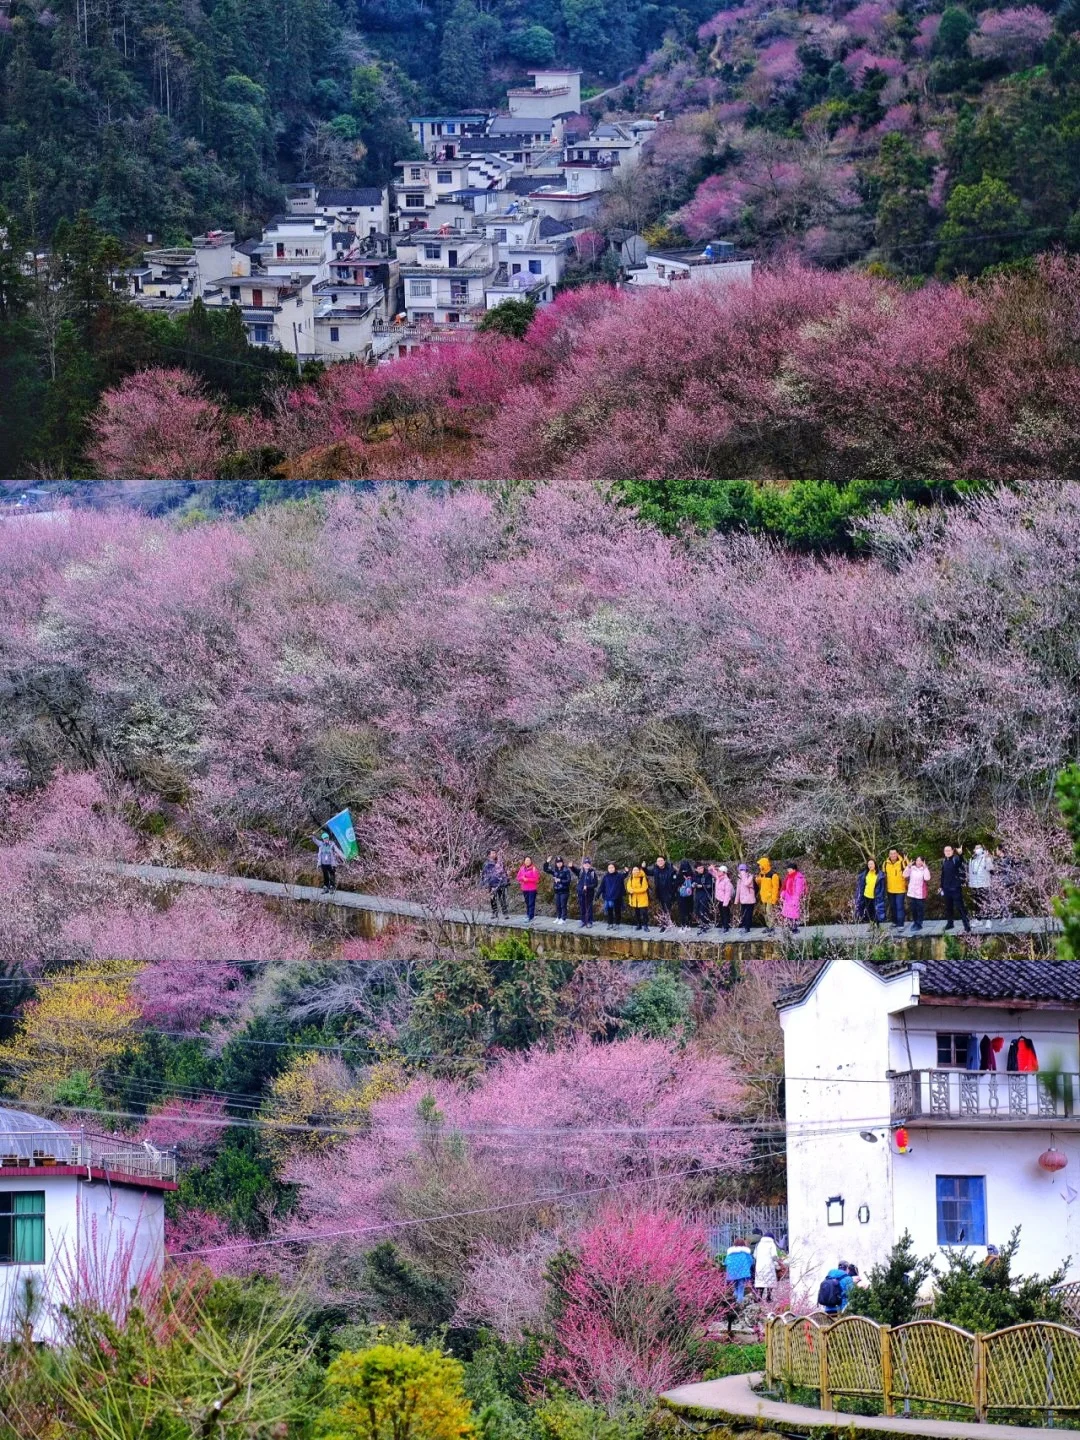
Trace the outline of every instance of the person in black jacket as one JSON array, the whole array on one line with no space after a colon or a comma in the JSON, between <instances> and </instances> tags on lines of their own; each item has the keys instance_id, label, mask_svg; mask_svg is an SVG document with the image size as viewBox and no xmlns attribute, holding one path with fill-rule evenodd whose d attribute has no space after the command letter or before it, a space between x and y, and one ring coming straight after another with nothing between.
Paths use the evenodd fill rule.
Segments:
<instances>
[{"instance_id":1,"label":"person in black jacket","mask_svg":"<svg viewBox=\"0 0 1080 1440\"><path fill-rule=\"evenodd\" d=\"M593 907L595 894L599 879L598 874L589 859L583 859L580 866L571 866L572 871L577 878L577 891L581 928L591 928L593 924Z\"/></svg>"},{"instance_id":2,"label":"person in black jacket","mask_svg":"<svg viewBox=\"0 0 1080 1440\"><path fill-rule=\"evenodd\" d=\"M693 898L695 919L699 932L703 933L713 926L714 881L703 860L695 864L693 874Z\"/></svg>"},{"instance_id":3,"label":"person in black jacket","mask_svg":"<svg viewBox=\"0 0 1080 1440\"><path fill-rule=\"evenodd\" d=\"M945 846L941 868L940 889L945 902L946 918L945 931L953 930L956 912L960 916L965 932L970 932L971 927L963 895L963 888L966 878L966 867L963 857L962 846L955 847Z\"/></svg>"},{"instance_id":4,"label":"person in black jacket","mask_svg":"<svg viewBox=\"0 0 1080 1440\"><path fill-rule=\"evenodd\" d=\"M693 898L694 890L694 866L688 859L683 859L678 866L677 875L677 893L680 928L686 929L690 928L694 902Z\"/></svg>"},{"instance_id":5,"label":"person in black jacket","mask_svg":"<svg viewBox=\"0 0 1080 1440\"><path fill-rule=\"evenodd\" d=\"M552 877L553 882L556 919L556 923L565 923L568 915L568 900L573 881L573 873L570 867L566 865L564 858L560 856L553 860L549 855L543 866L544 871Z\"/></svg>"},{"instance_id":6,"label":"person in black jacket","mask_svg":"<svg viewBox=\"0 0 1080 1440\"><path fill-rule=\"evenodd\" d=\"M641 865L653 885L654 897L658 912L658 924L660 929L665 929L670 925L676 897L677 881L675 868L662 856L658 856L654 865Z\"/></svg>"},{"instance_id":7,"label":"person in black jacket","mask_svg":"<svg viewBox=\"0 0 1080 1440\"><path fill-rule=\"evenodd\" d=\"M609 863L600 879L599 890L604 907L605 917L609 928L622 924L622 908L625 889L626 871L618 868L613 861Z\"/></svg>"}]
</instances>

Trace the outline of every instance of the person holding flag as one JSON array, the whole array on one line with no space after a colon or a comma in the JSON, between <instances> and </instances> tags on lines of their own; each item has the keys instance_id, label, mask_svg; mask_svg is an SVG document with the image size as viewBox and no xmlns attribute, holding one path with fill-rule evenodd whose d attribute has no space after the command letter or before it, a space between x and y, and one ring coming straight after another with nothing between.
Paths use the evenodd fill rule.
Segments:
<instances>
[{"instance_id":1,"label":"person holding flag","mask_svg":"<svg viewBox=\"0 0 1080 1440\"><path fill-rule=\"evenodd\" d=\"M358 859L359 853L351 812L345 809L329 819L320 833L311 837L317 848L319 864L323 879L322 894L333 893L336 889L336 871L338 863Z\"/></svg>"}]
</instances>

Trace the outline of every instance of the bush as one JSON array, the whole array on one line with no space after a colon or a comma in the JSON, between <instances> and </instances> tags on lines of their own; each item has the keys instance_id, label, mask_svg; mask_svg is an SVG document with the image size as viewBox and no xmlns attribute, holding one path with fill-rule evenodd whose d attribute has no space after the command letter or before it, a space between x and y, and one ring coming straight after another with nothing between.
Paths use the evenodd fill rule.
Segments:
<instances>
[{"instance_id":1,"label":"bush","mask_svg":"<svg viewBox=\"0 0 1080 1440\"><path fill-rule=\"evenodd\" d=\"M766 1347L762 1342L748 1345L726 1344L715 1347L711 1358L703 1377L706 1381L734 1375L765 1371Z\"/></svg>"},{"instance_id":2,"label":"bush","mask_svg":"<svg viewBox=\"0 0 1080 1440\"><path fill-rule=\"evenodd\" d=\"M1050 1291L1065 1278L1066 1265L1048 1277L1012 1275L1012 1265L1020 1245L1020 1227L1016 1227L997 1257L985 1260L966 1250L947 1252L945 1273L939 1277L933 1308L934 1318L974 1332L989 1332L1025 1322L1041 1320L1057 1321L1062 1318L1062 1303Z\"/></svg>"},{"instance_id":3,"label":"bush","mask_svg":"<svg viewBox=\"0 0 1080 1440\"><path fill-rule=\"evenodd\" d=\"M327 1371L327 1390L331 1403L318 1417L317 1432L323 1440L465 1440L475 1434L471 1407L462 1389L464 1373L461 1363L437 1351L403 1343L376 1345L364 1351L343 1353L332 1362Z\"/></svg>"},{"instance_id":4,"label":"bush","mask_svg":"<svg viewBox=\"0 0 1080 1440\"><path fill-rule=\"evenodd\" d=\"M867 1288L854 1287L850 1292L848 1313L863 1315L881 1324L896 1326L912 1321L916 1315L916 1302L920 1289L932 1271L933 1262L930 1258L921 1260L915 1256L911 1234L905 1229L900 1239L893 1247L885 1263L872 1268L868 1276L869 1284Z\"/></svg>"},{"instance_id":5,"label":"bush","mask_svg":"<svg viewBox=\"0 0 1080 1440\"><path fill-rule=\"evenodd\" d=\"M670 970L664 969L633 989L622 1009L621 1016L626 1032L657 1039L665 1039L685 1029L688 1025L693 998L693 990Z\"/></svg>"}]
</instances>

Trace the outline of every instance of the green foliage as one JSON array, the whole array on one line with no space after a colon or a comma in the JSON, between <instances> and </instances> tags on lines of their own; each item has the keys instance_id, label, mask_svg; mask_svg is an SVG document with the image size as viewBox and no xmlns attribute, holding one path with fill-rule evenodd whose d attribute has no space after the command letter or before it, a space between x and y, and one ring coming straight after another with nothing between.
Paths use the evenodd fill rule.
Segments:
<instances>
[{"instance_id":1,"label":"green foliage","mask_svg":"<svg viewBox=\"0 0 1080 1440\"><path fill-rule=\"evenodd\" d=\"M477 332L496 333L519 340L524 338L535 316L536 306L534 301L526 299L521 300L509 299L488 310L476 326Z\"/></svg>"},{"instance_id":2,"label":"green foliage","mask_svg":"<svg viewBox=\"0 0 1080 1440\"><path fill-rule=\"evenodd\" d=\"M511 57L523 65L537 68L549 65L554 61L556 48L555 36L551 30L540 24L532 24L522 29L513 31L507 39L507 49Z\"/></svg>"},{"instance_id":3,"label":"green foliage","mask_svg":"<svg viewBox=\"0 0 1080 1440\"><path fill-rule=\"evenodd\" d=\"M209 1165L200 1169L187 1168L181 1171L176 1201L181 1207L207 1210L222 1216L235 1228L254 1235L265 1234L271 1218L287 1212L292 1198L292 1189L277 1180L271 1159L264 1150L258 1131L249 1128L229 1127L223 1133L220 1147Z\"/></svg>"},{"instance_id":4,"label":"green foliage","mask_svg":"<svg viewBox=\"0 0 1080 1440\"><path fill-rule=\"evenodd\" d=\"M643 1440L646 1427L646 1416L640 1411L624 1409L613 1416L605 1409L558 1390L535 1406L535 1420L540 1440Z\"/></svg>"},{"instance_id":5,"label":"green foliage","mask_svg":"<svg viewBox=\"0 0 1080 1440\"><path fill-rule=\"evenodd\" d=\"M537 954L526 940L514 936L463 954L446 950L437 955L421 972L420 989L410 1020L410 1050L430 1054L437 1067L441 1057L452 1056L458 1061L481 1056L489 1048L518 1050L553 1037L560 1027L558 994L569 974L569 965Z\"/></svg>"},{"instance_id":6,"label":"green foliage","mask_svg":"<svg viewBox=\"0 0 1080 1440\"><path fill-rule=\"evenodd\" d=\"M623 1032L655 1038L666 1038L685 1031L688 1026L693 1002L693 990L673 970L665 968L646 981L634 987L622 1009Z\"/></svg>"},{"instance_id":7,"label":"green foliage","mask_svg":"<svg viewBox=\"0 0 1080 1440\"><path fill-rule=\"evenodd\" d=\"M941 246L938 262L938 273L949 275L962 272L975 273L1006 260L1018 258L1026 252L1028 220L1019 199L1002 180L985 174L976 185L958 184L953 187L946 205L946 220L940 231Z\"/></svg>"},{"instance_id":8,"label":"green foliage","mask_svg":"<svg viewBox=\"0 0 1080 1440\"><path fill-rule=\"evenodd\" d=\"M436 1350L401 1343L377 1345L362 1351L341 1353L328 1368L326 1382L330 1403L318 1417L317 1434L324 1440L463 1440L473 1434L471 1407L463 1391L463 1369L460 1363Z\"/></svg>"},{"instance_id":9,"label":"green foliage","mask_svg":"<svg viewBox=\"0 0 1080 1440\"><path fill-rule=\"evenodd\" d=\"M960 7L950 6L943 11L934 46L935 53L951 60L956 60L967 54L969 37L977 27L977 23L967 11Z\"/></svg>"},{"instance_id":10,"label":"green foliage","mask_svg":"<svg viewBox=\"0 0 1080 1440\"><path fill-rule=\"evenodd\" d=\"M884 1263L873 1267L868 1275L868 1288L853 1287L849 1294L848 1313L866 1316L882 1324L897 1326L913 1320L916 1314L916 1302L920 1289L932 1271L932 1258L920 1259L915 1255L910 1231L905 1230Z\"/></svg>"},{"instance_id":11,"label":"green foliage","mask_svg":"<svg viewBox=\"0 0 1080 1440\"><path fill-rule=\"evenodd\" d=\"M1057 798L1073 844L1075 858L1080 862L1080 766L1072 765L1062 772L1057 781ZM1080 959L1080 886L1070 883L1065 886L1065 895L1056 905L1057 912L1063 923L1064 933L1058 947L1060 958L1072 960Z\"/></svg>"},{"instance_id":12,"label":"green foliage","mask_svg":"<svg viewBox=\"0 0 1080 1440\"><path fill-rule=\"evenodd\" d=\"M1034 1320L1059 1321L1062 1315L1061 1301L1050 1293L1053 1286L1061 1283L1067 1273L1064 1265L1050 1276L1012 1276L1012 1265L1020 1244L1020 1227L1016 1227L996 1258L983 1259L966 1250L946 1252L946 1270L938 1279L933 1310L935 1318L974 1332L987 1332Z\"/></svg>"},{"instance_id":13,"label":"green foliage","mask_svg":"<svg viewBox=\"0 0 1080 1440\"><path fill-rule=\"evenodd\" d=\"M717 1379L732 1375L760 1372L765 1370L765 1346L762 1342L747 1345L725 1344L714 1346L704 1377L706 1379Z\"/></svg>"},{"instance_id":14,"label":"green foliage","mask_svg":"<svg viewBox=\"0 0 1080 1440\"><path fill-rule=\"evenodd\" d=\"M786 485L760 484L745 480L716 480L703 478L675 481L631 478L617 486L617 498L636 509L642 518L669 534L679 534L691 529L741 529L774 536L793 548L805 551L856 548L856 520L874 508L900 498L925 500L931 495L923 482L906 487L875 481L858 481L843 485L815 479L798 479Z\"/></svg>"},{"instance_id":15,"label":"green foliage","mask_svg":"<svg viewBox=\"0 0 1080 1440\"><path fill-rule=\"evenodd\" d=\"M404 1256L391 1241L383 1241L365 1255L362 1270L362 1286L373 1313L382 1322L398 1323L407 1322L422 1338L436 1333L452 1319L457 1299L451 1288Z\"/></svg>"}]
</instances>

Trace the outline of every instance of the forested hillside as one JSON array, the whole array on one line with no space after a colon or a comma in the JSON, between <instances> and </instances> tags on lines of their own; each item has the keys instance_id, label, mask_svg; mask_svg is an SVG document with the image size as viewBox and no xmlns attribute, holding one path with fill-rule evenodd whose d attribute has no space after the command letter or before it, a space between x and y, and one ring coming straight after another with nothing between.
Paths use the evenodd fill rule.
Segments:
<instances>
[{"instance_id":1,"label":"forested hillside","mask_svg":"<svg viewBox=\"0 0 1080 1440\"><path fill-rule=\"evenodd\" d=\"M920 4L902 0L866 0L857 4L779 6L762 0L725 8L683 40L671 35L626 91L625 104L664 110L677 119L660 143L661 151L681 164L685 181L671 202L663 193L642 197L664 224L696 241L729 234L762 254L783 247L830 266L869 257L904 275L973 273L1059 245L1080 246L1076 215L1080 192L1080 52L1077 5Z\"/></svg>"},{"instance_id":2,"label":"forested hillside","mask_svg":"<svg viewBox=\"0 0 1080 1440\"><path fill-rule=\"evenodd\" d=\"M165 239L229 224L249 234L281 201L280 181L299 174L335 184L386 183L394 160L412 154L407 116L420 108L492 104L527 66L558 58L580 64L596 79L614 80L661 40L672 21L699 24L712 8L702 0L684 6L568 0L555 7L536 0L504 0L480 7L471 0L375 0L371 4L346 0L200 0L188 6L153 0L4 0L0 14L0 202L41 242L59 222L84 208L109 232L135 241L149 231Z\"/></svg>"}]
</instances>

